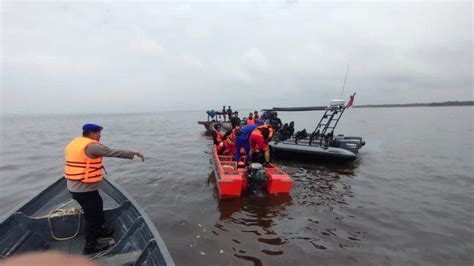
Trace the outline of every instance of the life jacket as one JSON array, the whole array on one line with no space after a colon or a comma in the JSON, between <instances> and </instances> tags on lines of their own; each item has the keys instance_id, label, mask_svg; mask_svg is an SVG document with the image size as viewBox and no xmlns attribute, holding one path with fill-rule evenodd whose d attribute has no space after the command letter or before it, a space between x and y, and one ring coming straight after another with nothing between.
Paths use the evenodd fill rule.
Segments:
<instances>
[{"instance_id":1,"label":"life jacket","mask_svg":"<svg viewBox=\"0 0 474 266\"><path fill-rule=\"evenodd\" d=\"M226 138L225 142L229 145L235 145L236 143L236 136L237 134L235 129L233 129L230 135Z\"/></svg>"},{"instance_id":2,"label":"life jacket","mask_svg":"<svg viewBox=\"0 0 474 266\"><path fill-rule=\"evenodd\" d=\"M247 125L251 125L255 124L255 120L252 118L247 118L247 122L246 120Z\"/></svg>"},{"instance_id":3,"label":"life jacket","mask_svg":"<svg viewBox=\"0 0 474 266\"><path fill-rule=\"evenodd\" d=\"M223 142L224 139L222 133L216 130L216 139L217 143L219 143Z\"/></svg>"},{"instance_id":4,"label":"life jacket","mask_svg":"<svg viewBox=\"0 0 474 266\"><path fill-rule=\"evenodd\" d=\"M65 158L66 162L65 167L65 171L64 175L66 179L76 181L80 181L86 183L94 183L102 181L103 177L102 168L102 157L97 158L93 159L87 156L85 152L87 146L93 143L98 143L98 141L89 138L83 137L77 137L68 144L65 149Z\"/></svg>"},{"instance_id":5,"label":"life jacket","mask_svg":"<svg viewBox=\"0 0 474 266\"><path fill-rule=\"evenodd\" d=\"M265 140L268 142L272 139L273 135L273 127L270 125L260 125L262 126L258 126L252 133L252 135L259 135L263 137L263 135L261 129L266 128L270 131L269 132L268 139Z\"/></svg>"}]
</instances>

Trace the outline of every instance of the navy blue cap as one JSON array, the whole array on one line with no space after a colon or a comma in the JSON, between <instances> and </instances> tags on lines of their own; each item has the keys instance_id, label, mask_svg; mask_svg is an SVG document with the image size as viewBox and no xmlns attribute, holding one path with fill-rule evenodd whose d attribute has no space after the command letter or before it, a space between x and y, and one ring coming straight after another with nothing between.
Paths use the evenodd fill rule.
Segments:
<instances>
[{"instance_id":1,"label":"navy blue cap","mask_svg":"<svg viewBox=\"0 0 474 266\"><path fill-rule=\"evenodd\" d=\"M95 132L100 131L104 128L103 127L95 124L89 123L84 125L83 125L82 129L84 130L82 131L88 131Z\"/></svg>"}]
</instances>

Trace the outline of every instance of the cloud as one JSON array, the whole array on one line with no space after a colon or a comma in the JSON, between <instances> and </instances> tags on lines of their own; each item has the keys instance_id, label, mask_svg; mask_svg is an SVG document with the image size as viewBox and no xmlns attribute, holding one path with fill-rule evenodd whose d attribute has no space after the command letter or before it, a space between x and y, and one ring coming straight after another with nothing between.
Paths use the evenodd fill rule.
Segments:
<instances>
[{"instance_id":1,"label":"cloud","mask_svg":"<svg viewBox=\"0 0 474 266\"><path fill-rule=\"evenodd\" d=\"M472 2L392 2L376 3L358 2L344 3L285 2L183 3L159 2L10 2L2 3L1 40L1 69L2 112L79 112L90 108L108 112L123 111L124 104L138 111L155 111L173 109L206 109L226 103L241 108L266 107L276 105L324 105L329 98L339 98L347 65L351 65L346 86L346 95L357 90L359 103L421 102L428 98L433 101L472 99ZM71 94L79 95L74 106L67 106Z\"/></svg>"}]
</instances>

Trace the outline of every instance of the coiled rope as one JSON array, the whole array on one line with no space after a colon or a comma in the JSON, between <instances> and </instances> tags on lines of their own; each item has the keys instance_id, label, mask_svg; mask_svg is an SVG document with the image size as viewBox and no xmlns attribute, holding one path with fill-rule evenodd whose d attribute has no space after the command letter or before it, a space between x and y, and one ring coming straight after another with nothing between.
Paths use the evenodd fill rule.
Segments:
<instances>
[{"instance_id":1,"label":"coiled rope","mask_svg":"<svg viewBox=\"0 0 474 266\"><path fill-rule=\"evenodd\" d=\"M62 208L74 202L71 198L71 200L65 203L50 211L48 215L38 218L47 218L49 227L50 234L53 239L59 241L64 241L73 239L79 234L81 226L81 217L83 213L83 210L78 208L73 208L73 207L64 209ZM52 224L51 219L55 217L59 217L69 215L75 215L78 214L78 219L76 232L72 236L66 237L59 237L55 235ZM110 249L114 246L115 242L114 238L110 238L112 245L106 250L102 251L98 253L94 256L89 259L93 260L99 258L109 253Z\"/></svg>"},{"instance_id":2,"label":"coiled rope","mask_svg":"<svg viewBox=\"0 0 474 266\"><path fill-rule=\"evenodd\" d=\"M82 209L74 208L70 208L64 209L62 208L74 202L75 201L71 199L71 200L61 205L60 205L55 209L51 210L47 216L39 217L40 218L47 218L48 220L49 229L51 237L55 240L60 241L70 240L73 239L79 234L81 226L81 215L83 214L83 210ZM78 219L76 232L71 236L67 237L59 237L54 234L54 232L52 224L51 219L55 217L59 217L69 215L75 215L77 214L78 215Z\"/></svg>"}]
</instances>

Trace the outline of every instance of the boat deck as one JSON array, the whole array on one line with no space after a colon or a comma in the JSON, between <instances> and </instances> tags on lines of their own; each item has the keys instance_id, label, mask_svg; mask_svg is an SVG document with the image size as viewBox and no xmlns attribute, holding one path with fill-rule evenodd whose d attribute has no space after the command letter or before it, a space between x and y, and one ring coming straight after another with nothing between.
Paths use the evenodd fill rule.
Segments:
<instances>
[{"instance_id":1,"label":"boat deck","mask_svg":"<svg viewBox=\"0 0 474 266\"><path fill-rule=\"evenodd\" d=\"M2 219L0 226L0 256L6 257L31 251L57 250L70 254L81 255L84 245L85 222L84 217L76 212L66 212L59 216L48 216L51 210L61 209L80 208L79 204L73 200L67 188L65 178L59 180L18 209L12 211ZM104 204L105 221L114 231L113 238L116 244L108 250L108 252L99 258L101 265L121 265L125 264L144 265L175 265L161 237L152 223L141 208L123 191L110 181L104 180L100 191ZM79 230L77 236L71 239L59 240L54 238L68 238L74 235ZM111 241L105 238L99 241Z\"/></svg>"}]
</instances>

